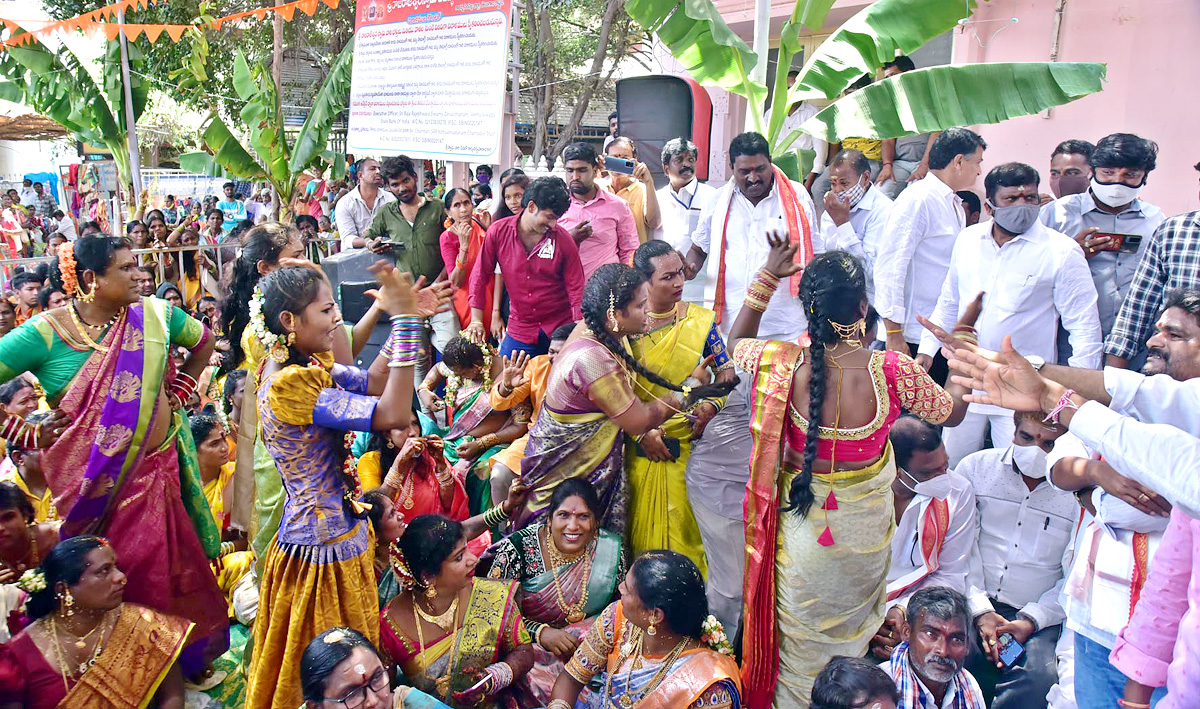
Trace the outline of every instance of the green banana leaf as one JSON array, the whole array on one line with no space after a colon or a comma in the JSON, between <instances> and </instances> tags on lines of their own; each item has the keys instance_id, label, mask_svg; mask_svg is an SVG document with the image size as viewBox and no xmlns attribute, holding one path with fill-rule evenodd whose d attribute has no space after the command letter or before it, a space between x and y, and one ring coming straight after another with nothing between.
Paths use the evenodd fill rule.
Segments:
<instances>
[{"instance_id":1,"label":"green banana leaf","mask_svg":"<svg viewBox=\"0 0 1200 709\"><path fill-rule=\"evenodd\" d=\"M933 67L904 73L866 87L838 100L804 123L800 130L830 142L838 142L847 137L857 137L885 139L942 130L950 127L997 123L1010 118L1034 114L1102 90L1106 72L1105 64L1074 62L1028 62Z\"/></svg>"},{"instance_id":2,"label":"green banana leaf","mask_svg":"<svg viewBox=\"0 0 1200 709\"><path fill-rule=\"evenodd\" d=\"M330 130L335 120L346 108L350 90L354 43L351 39L338 56L313 100L311 108L297 136L293 146L289 168L292 173L299 173L313 165L325 150ZM335 174L333 179L341 179Z\"/></svg>"},{"instance_id":3,"label":"green banana leaf","mask_svg":"<svg viewBox=\"0 0 1200 709\"><path fill-rule=\"evenodd\" d=\"M109 104L118 110L118 115L124 117L124 88L122 77L119 41L106 41L105 54L102 62L103 82L103 89ZM149 83L138 75L143 72L145 56L135 42L127 42L127 52L130 68L130 90L135 121L141 116L147 105L149 96Z\"/></svg>"},{"instance_id":4,"label":"green banana leaf","mask_svg":"<svg viewBox=\"0 0 1200 709\"><path fill-rule=\"evenodd\" d=\"M103 145L106 138L123 142L125 135L123 124L116 119L113 109L95 82L75 56L65 48L56 54L35 38L28 44L18 47L9 47L0 57L0 75L14 85L7 91L11 97L19 92L20 97L9 99L27 106L60 124L86 142Z\"/></svg>"},{"instance_id":5,"label":"green banana leaf","mask_svg":"<svg viewBox=\"0 0 1200 709\"><path fill-rule=\"evenodd\" d=\"M290 161L290 151L283 133L283 121L278 97L270 71L260 64L250 66L241 52L236 52L234 60L233 85L240 98L247 102L240 114L243 122L250 132L250 145L261 160L261 166L265 168L273 184L285 184L291 180ZM217 153L216 146L208 144Z\"/></svg>"},{"instance_id":6,"label":"green banana leaf","mask_svg":"<svg viewBox=\"0 0 1200 709\"><path fill-rule=\"evenodd\" d=\"M803 182L804 178L810 173L815 156L815 151L808 149L802 149L797 151L790 151L772 155L772 163L781 169L788 178L797 182Z\"/></svg>"},{"instance_id":7,"label":"green banana leaf","mask_svg":"<svg viewBox=\"0 0 1200 709\"><path fill-rule=\"evenodd\" d=\"M895 57L897 50L906 54L922 46L929 40L951 29L976 6L975 0L877 0L848 20L822 43L808 60L788 95L787 106L803 100L821 99L832 100L864 74L874 74L878 68Z\"/></svg>"},{"instance_id":8,"label":"green banana leaf","mask_svg":"<svg viewBox=\"0 0 1200 709\"><path fill-rule=\"evenodd\" d=\"M761 106L767 94L766 86L750 78L750 72L759 59L746 43L731 30L710 0L627 0L625 11L646 30L655 33L697 83L720 87L747 98L752 106ZM761 125L761 115L754 111Z\"/></svg>"},{"instance_id":9,"label":"green banana leaf","mask_svg":"<svg viewBox=\"0 0 1200 709\"><path fill-rule=\"evenodd\" d=\"M794 57L801 49L799 36L802 25L818 30L822 27L829 10L835 0L796 0L792 14L782 27L781 31L771 103L766 129L766 136L770 145L782 152L786 149L787 145L777 145L777 140L784 120L792 103L785 101L788 90L786 81Z\"/></svg>"},{"instance_id":10,"label":"green banana leaf","mask_svg":"<svg viewBox=\"0 0 1200 709\"><path fill-rule=\"evenodd\" d=\"M187 153L180 156L180 165L182 169L195 173L217 176L213 163L223 170L225 174L250 179L269 179L268 171L259 161L244 148L216 113L210 115L201 128L200 135L203 145L212 153L204 152Z\"/></svg>"}]
</instances>

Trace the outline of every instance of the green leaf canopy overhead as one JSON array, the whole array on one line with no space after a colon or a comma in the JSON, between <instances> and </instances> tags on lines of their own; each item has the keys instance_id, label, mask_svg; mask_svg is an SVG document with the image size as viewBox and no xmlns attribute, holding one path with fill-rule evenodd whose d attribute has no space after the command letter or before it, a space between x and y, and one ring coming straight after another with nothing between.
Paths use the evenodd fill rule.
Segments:
<instances>
[{"instance_id":1,"label":"green leaf canopy overhead","mask_svg":"<svg viewBox=\"0 0 1200 709\"><path fill-rule=\"evenodd\" d=\"M943 130L955 126L997 123L1007 119L1034 114L1102 90L1106 72L1105 64L1074 62L1051 63L1032 62L1028 63L998 63L934 67L903 73L865 87L833 103L801 126L802 130L830 142L839 142L847 136L884 139Z\"/></svg>"}]
</instances>

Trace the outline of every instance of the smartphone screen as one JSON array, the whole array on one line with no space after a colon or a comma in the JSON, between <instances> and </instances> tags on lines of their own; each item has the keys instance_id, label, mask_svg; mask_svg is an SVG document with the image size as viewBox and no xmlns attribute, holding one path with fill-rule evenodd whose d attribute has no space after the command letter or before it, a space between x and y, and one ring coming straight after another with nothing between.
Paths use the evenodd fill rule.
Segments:
<instances>
[{"instance_id":1,"label":"smartphone screen","mask_svg":"<svg viewBox=\"0 0 1200 709\"><path fill-rule=\"evenodd\" d=\"M1009 633L1005 633L998 638L999 654L1000 660L1006 668L1010 667L1020 659L1024 652L1023 646Z\"/></svg>"}]
</instances>

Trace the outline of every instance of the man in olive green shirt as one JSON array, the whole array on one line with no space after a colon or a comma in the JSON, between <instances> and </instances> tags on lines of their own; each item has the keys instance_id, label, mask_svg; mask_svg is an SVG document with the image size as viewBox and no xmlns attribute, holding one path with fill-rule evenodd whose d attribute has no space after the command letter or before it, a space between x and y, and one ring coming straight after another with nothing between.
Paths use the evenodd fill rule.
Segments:
<instances>
[{"instance_id":1,"label":"man in olive green shirt","mask_svg":"<svg viewBox=\"0 0 1200 709\"><path fill-rule=\"evenodd\" d=\"M397 268L411 273L414 279L423 275L428 283L432 283L444 273L445 268L439 245L440 236L444 229L445 209L440 201L426 198L420 191L416 168L412 159L402 155L387 158L382 162L381 171L386 188L398 201L386 204L378 211L364 236L367 248L376 253L386 253L390 250L394 254ZM441 352L459 330L456 313L451 310L432 317L429 322L432 332L430 343ZM418 382L423 378L424 367L418 366Z\"/></svg>"}]
</instances>

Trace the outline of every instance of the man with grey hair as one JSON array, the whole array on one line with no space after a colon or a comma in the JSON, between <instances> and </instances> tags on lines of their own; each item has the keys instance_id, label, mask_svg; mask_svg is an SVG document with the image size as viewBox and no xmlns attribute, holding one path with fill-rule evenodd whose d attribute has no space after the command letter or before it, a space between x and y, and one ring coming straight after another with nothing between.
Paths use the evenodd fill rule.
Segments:
<instances>
[{"instance_id":1,"label":"man with grey hair","mask_svg":"<svg viewBox=\"0 0 1200 709\"><path fill-rule=\"evenodd\" d=\"M829 168L830 189L824 196L824 211L820 218L819 239L814 239L814 251L844 250L858 258L869 274L874 272L876 252L883 239L893 200L872 184L870 162L860 150L845 149L836 154ZM869 300L874 297L873 279L868 279L867 288Z\"/></svg>"},{"instance_id":2,"label":"man with grey hair","mask_svg":"<svg viewBox=\"0 0 1200 709\"><path fill-rule=\"evenodd\" d=\"M653 233L653 238L666 241L681 253L686 254L691 246L691 237L705 208L715 201L718 192L715 188L699 182L695 175L695 169L698 153L697 146L684 136L670 140L665 144L661 154L662 165L670 181L656 192L661 216L661 224ZM704 273L685 283L683 299L689 303L703 304L705 283Z\"/></svg>"},{"instance_id":3,"label":"man with grey hair","mask_svg":"<svg viewBox=\"0 0 1200 709\"><path fill-rule=\"evenodd\" d=\"M889 661L880 667L891 676L901 694L897 709L985 709L985 699L975 679L964 667L970 643L967 602L963 593L943 587L931 587L920 590L912 596L907 608L903 642L896 647Z\"/></svg>"}]
</instances>

